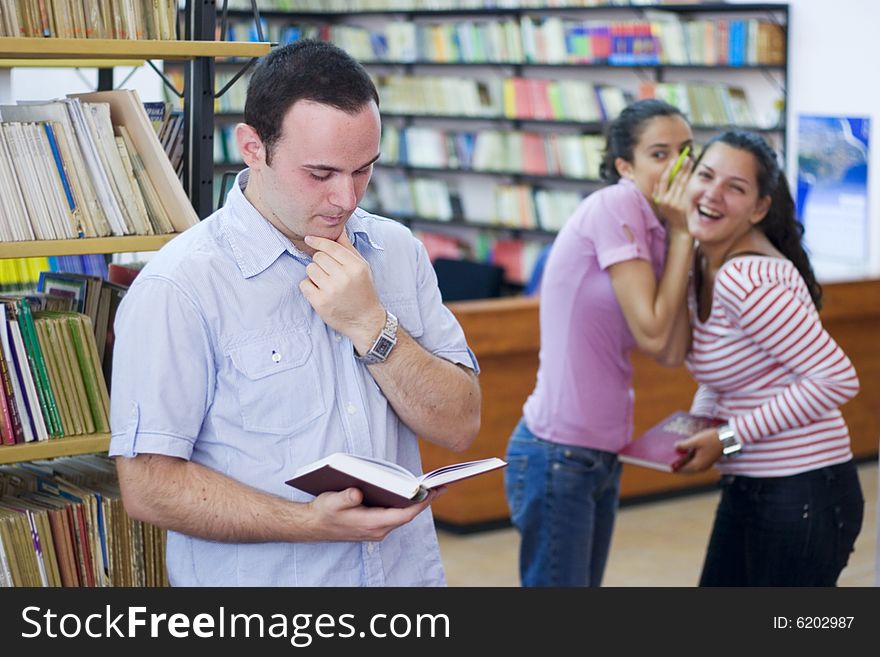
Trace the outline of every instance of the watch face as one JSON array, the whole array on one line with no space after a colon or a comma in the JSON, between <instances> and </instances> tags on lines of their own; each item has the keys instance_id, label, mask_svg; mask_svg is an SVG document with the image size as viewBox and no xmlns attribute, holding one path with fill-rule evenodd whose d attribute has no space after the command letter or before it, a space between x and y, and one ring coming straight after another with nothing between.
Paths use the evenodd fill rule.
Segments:
<instances>
[{"instance_id":1,"label":"watch face","mask_svg":"<svg viewBox=\"0 0 880 657\"><path fill-rule=\"evenodd\" d=\"M387 356L391 349L394 345L394 342L383 336L377 341L372 350L375 354L383 359Z\"/></svg>"}]
</instances>

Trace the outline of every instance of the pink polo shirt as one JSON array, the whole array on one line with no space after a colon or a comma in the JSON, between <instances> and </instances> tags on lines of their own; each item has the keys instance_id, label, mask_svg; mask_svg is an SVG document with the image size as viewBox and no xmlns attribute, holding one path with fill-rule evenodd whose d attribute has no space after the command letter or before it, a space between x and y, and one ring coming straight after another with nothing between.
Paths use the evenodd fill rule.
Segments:
<instances>
[{"instance_id":1,"label":"pink polo shirt","mask_svg":"<svg viewBox=\"0 0 880 657\"><path fill-rule=\"evenodd\" d=\"M665 256L666 232L643 195L631 181L622 179L617 183L591 194L582 202L557 236L545 268L540 289L540 359L536 387L524 406L525 423L535 435L549 441L616 452L630 440L632 429L633 390L631 385L632 369L629 354L635 343L613 290L607 268L614 263L638 258L650 262L658 279L662 273Z\"/></svg>"}]
</instances>

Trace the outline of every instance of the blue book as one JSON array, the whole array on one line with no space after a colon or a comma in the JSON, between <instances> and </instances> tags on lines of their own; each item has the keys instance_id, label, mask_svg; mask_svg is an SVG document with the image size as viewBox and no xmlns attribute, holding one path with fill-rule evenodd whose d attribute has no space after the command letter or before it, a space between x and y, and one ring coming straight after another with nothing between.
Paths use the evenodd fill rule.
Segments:
<instances>
[{"instance_id":1,"label":"blue book","mask_svg":"<svg viewBox=\"0 0 880 657\"><path fill-rule=\"evenodd\" d=\"M65 193L69 207L72 213L76 211L76 204L73 197L68 177L63 164L54 131L50 123L42 122L56 165ZM83 236L81 229L79 237Z\"/></svg>"},{"instance_id":2,"label":"blue book","mask_svg":"<svg viewBox=\"0 0 880 657\"><path fill-rule=\"evenodd\" d=\"M262 35L262 39L260 39L260 34L258 33L256 21L251 21L248 30L248 40L252 42L264 42L268 40L269 28L268 23L265 18L260 18L260 28Z\"/></svg>"},{"instance_id":3,"label":"blue book","mask_svg":"<svg viewBox=\"0 0 880 657\"><path fill-rule=\"evenodd\" d=\"M72 299L74 309L78 312L85 312L87 288L87 279L78 277L69 273L59 272L51 272L41 271L37 288L38 292L42 292Z\"/></svg>"}]
</instances>

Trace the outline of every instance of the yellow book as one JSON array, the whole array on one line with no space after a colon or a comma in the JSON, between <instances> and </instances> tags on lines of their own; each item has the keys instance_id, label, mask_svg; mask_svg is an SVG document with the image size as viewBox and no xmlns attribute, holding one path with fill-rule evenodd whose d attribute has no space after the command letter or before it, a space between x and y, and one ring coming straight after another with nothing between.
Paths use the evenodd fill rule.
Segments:
<instances>
[{"instance_id":1,"label":"yellow book","mask_svg":"<svg viewBox=\"0 0 880 657\"><path fill-rule=\"evenodd\" d=\"M91 414L95 427L95 431L104 433L109 432L109 397L97 353L91 321L87 316L71 312L67 317L69 328L83 380Z\"/></svg>"},{"instance_id":2,"label":"yellow book","mask_svg":"<svg viewBox=\"0 0 880 657\"><path fill-rule=\"evenodd\" d=\"M71 409L75 414L82 428L81 433L95 433L95 427L86 391L84 380L76 353L70 329L65 318L52 317L47 320L47 327L52 338L55 342L59 353L59 360L70 388L66 391L71 404Z\"/></svg>"},{"instance_id":3,"label":"yellow book","mask_svg":"<svg viewBox=\"0 0 880 657\"><path fill-rule=\"evenodd\" d=\"M22 574L22 566L19 565L19 555L18 542L14 526L14 512L0 508L0 540L5 556L13 586L18 587L25 586L25 579Z\"/></svg>"}]
</instances>

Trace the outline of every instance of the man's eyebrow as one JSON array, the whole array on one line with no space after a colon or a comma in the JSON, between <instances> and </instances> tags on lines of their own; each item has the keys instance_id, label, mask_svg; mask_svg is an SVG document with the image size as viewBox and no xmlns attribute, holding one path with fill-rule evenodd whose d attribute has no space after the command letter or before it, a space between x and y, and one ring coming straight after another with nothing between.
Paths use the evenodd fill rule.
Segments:
<instances>
[{"instance_id":1,"label":"man's eyebrow","mask_svg":"<svg viewBox=\"0 0 880 657\"><path fill-rule=\"evenodd\" d=\"M342 171L338 168L327 165L315 164L304 164L303 167L309 169L331 172L337 172ZM358 171L364 169L375 163L381 156L381 153L379 153L367 163L354 170Z\"/></svg>"}]
</instances>

